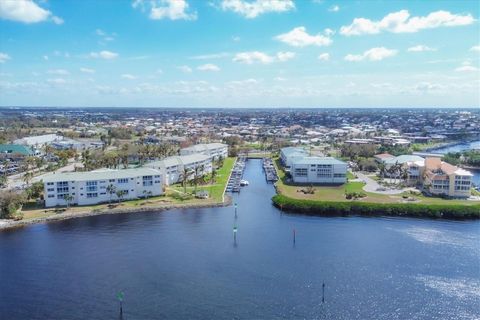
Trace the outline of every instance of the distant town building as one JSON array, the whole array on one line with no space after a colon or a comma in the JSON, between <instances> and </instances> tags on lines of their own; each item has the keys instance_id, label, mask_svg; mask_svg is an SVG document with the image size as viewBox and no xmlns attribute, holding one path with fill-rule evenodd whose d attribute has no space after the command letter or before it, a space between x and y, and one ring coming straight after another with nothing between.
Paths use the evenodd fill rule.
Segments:
<instances>
[{"instance_id":1,"label":"distant town building","mask_svg":"<svg viewBox=\"0 0 480 320\"><path fill-rule=\"evenodd\" d=\"M32 156L36 154L36 150L34 148L27 146L19 144L0 144L0 159L5 159L18 160L27 156Z\"/></svg>"},{"instance_id":2,"label":"distant town building","mask_svg":"<svg viewBox=\"0 0 480 320\"><path fill-rule=\"evenodd\" d=\"M73 205L89 205L118 200L128 200L140 198L148 196L157 196L163 194L162 175L160 171L149 168L137 168L135 169L113 170L106 169L87 172L75 172L51 174L43 179L44 186L45 204L46 207L65 206L69 197L72 197L68 204ZM118 190L123 194L120 198L116 195ZM110 185L113 186L112 191L108 190Z\"/></svg>"},{"instance_id":3,"label":"distant town building","mask_svg":"<svg viewBox=\"0 0 480 320\"><path fill-rule=\"evenodd\" d=\"M162 173L163 181L164 185L169 185L177 183L182 180L182 176L187 169L188 175L187 180L191 180L194 176L194 172L197 167L204 169L198 174L207 174L212 172L212 157L208 155L200 153L194 154L180 156L176 156L168 157L163 160L147 163L143 166L156 169Z\"/></svg>"},{"instance_id":4,"label":"distant town building","mask_svg":"<svg viewBox=\"0 0 480 320\"><path fill-rule=\"evenodd\" d=\"M41 146L45 144L50 144L54 142L63 140L65 138L62 136L60 136L56 134L45 134L47 135L34 136L26 137L19 139L15 140L14 143L17 144L32 146Z\"/></svg>"},{"instance_id":5,"label":"distant town building","mask_svg":"<svg viewBox=\"0 0 480 320\"><path fill-rule=\"evenodd\" d=\"M182 148L180 151L180 155L182 156L196 154L204 154L209 156L213 159L218 159L219 157L226 158L228 155L228 145L220 143L211 143L207 144L199 144L191 146L186 148Z\"/></svg>"},{"instance_id":6,"label":"distant town building","mask_svg":"<svg viewBox=\"0 0 480 320\"><path fill-rule=\"evenodd\" d=\"M346 182L347 164L344 162L331 157L303 157L293 159L291 163L290 173L294 183L328 184L342 184Z\"/></svg>"}]
</instances>

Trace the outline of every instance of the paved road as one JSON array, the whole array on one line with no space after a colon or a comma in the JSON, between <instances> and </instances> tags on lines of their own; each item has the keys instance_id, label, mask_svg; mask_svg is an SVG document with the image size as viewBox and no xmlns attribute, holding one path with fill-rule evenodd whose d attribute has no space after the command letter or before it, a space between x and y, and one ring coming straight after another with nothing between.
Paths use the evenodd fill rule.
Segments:
<instances>
[{"instance_id":1,"label":"paved road","mask_svg":"<svg viewBox=\"0 0 480 320\"><path fill-rule=\"evenodd\" d=\"M18 173L20 174L15 174L8 177L8 181L7 188L10 189L22 189L26 186L24 181L23 180L24 173ZM65 166L58 169L54 171L55 173L68 172L73 172L75 166L81 166L81 162L71 162ZM41 180L47 175L52 173L54 172L49 172L33 177L31 182L36 182Z\"/></svg>"},{"instance_id":2,"label":"paved road","mask_svg":"<svg viewBox=\"0 0 480 320\"><path fill-rule=\"evenodd\" d=\"M386 188L378 184L378 182L363 174L359 172L355 172L358 178L357 180L362 181L366 184L363 188L364 191L373 193L390 195L399 194L405 191L412 190L413 190L413 188L393 189L387 189L383 191L377 190L380 188Z\"/></svg>"}]
</instances>

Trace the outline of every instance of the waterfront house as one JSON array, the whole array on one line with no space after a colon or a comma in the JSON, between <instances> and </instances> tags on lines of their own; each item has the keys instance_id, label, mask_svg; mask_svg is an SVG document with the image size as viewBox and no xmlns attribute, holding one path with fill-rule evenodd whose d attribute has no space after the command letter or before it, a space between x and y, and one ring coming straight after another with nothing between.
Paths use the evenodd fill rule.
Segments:
<instances>
[{"instance_id":1,"label":"waterfront house","mask_svg":"<svg viewBox=\"0 0 480 320\"><path fill-rule=\"evenodd\" d=\"M292 160L291 165L290 173L294 182L297 183L320 184L342 184L346 182L347 164L344 162L331 157L314 157L308 157L296 158Z\"/></svg>"},{"instance_id":2,"label":"waterfront house","mask_svg":"<svg viewBox=\"0 0 480 320\"><path fill-rule=\"evenodd\" d=\"M210 143L206 144L199 144L191 146L186 148L182 148L180 151L180 155L182 156L196 154L202 154L210 156L211 158L215 160L221 157L225 159L228 155L228 145L220 143Z\"/></svg>"},{"instance_id":3,"label":"waterfront house","mask_svg":"<svg viewBox=\"0 0 480 320\"><path fill-rule=\"evenodd\" d=\"M466 170L442 161L437 157L427 157L425 160L425 171L423 175L423 184L426 191L434 195L441 195L456 198L466 198L470 196L470 191L472 184L472 173Z\"/></svg>"},{"instance_id":4,"label":"waterfront house","mask_svg":"<svg viewBox=\"0 0 480 320\"><path fill-rule=\"evenodd\" d=\"M87 172L77 172L59 173L51 174L43 178L44 188L45 206L49 207L71 205L90 205L118 200L127 200L136 199L148 196L157 196L163 194L162 173L158 170L147 168L137 168L135 169L114 170L106 169L98 170Z\"/></svg>"}]
</instances>

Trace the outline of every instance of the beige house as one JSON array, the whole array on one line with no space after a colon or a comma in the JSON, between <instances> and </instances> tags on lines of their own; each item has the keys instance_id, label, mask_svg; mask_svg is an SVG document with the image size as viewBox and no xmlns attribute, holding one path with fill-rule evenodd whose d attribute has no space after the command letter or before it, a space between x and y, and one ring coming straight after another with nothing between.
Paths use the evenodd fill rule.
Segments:
<instances>
[{"instance_id":1,"label":"beige house","mask_svg":"<svg viewBox=\"0 0 480 320\"><path fill-rule=\"evenodd\" d=\"M431 194L438 195L443 195L458 198L465 198L470 196L470 191L472 183L472 174L468 171L453 165L443 162L440 158L432 157L427 157L425 160L425 167L423 175L423 185Z\"/></svg>"}]
</instances>

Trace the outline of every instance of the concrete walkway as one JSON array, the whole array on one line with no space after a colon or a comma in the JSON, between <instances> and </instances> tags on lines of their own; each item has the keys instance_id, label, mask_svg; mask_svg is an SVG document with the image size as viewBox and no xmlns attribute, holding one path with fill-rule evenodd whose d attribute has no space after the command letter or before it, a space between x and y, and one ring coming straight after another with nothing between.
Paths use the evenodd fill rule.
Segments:
<instances>
[{"instance_id":1,"label":"concrete walkway","mask_svg":"<svg viewBox=\"0 0 480 320\"><path fill-rule=\"evenodd\" d=\"M380 194L391 195L400 194L406 191L412 190L416 190L414 188L392 189L381 186L378 182L369 177L364 174L359 172L355 172L358 178L358 179L355 180L361 181L365 183L365 185L363 188L364 191L374 193ZM380 189L387 189L385 190L378 190Z\"/></svg>"}]
</instances>

